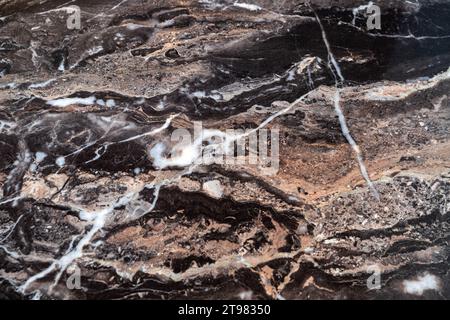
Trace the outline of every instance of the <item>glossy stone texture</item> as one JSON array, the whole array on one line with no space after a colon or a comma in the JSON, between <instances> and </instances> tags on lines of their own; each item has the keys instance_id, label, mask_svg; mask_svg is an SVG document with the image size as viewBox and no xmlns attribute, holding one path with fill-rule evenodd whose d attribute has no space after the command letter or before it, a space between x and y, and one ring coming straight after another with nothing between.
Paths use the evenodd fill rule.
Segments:
<instances>
[{"instance_id":1,"label":"glossy stone texture","mask_svg":"<svg viewBox=\"0 0 450 320\"><path fill-rule=\"evenodd\" d=\"M169 1L143 0L55 1L0 1L0 299L448 299L450 295L449 255L450 213L450 4L446 1L374 1L380 10L380 29L367 30L369 15L367 1L310 1ZM271 140L269 147L279 146L278 166L269 175L266 167L246 161L233 163L198 163L199 150L210 156L213 136L219 136L234 145L236 137L226 132L230 129L279 132L278 140ZM191 145L180 147L173 138L173 132L204 134ZM246 146L241 157L246 158L259 152Z\"/></svg>"}]
</instances>

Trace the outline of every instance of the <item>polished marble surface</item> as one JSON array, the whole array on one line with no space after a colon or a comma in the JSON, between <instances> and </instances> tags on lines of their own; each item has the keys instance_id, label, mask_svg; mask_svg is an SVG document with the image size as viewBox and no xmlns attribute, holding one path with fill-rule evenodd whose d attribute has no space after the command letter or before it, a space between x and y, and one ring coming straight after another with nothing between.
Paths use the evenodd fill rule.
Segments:
<instances>
[{"instance_id":1,"label":"polished marble surface","mask_svg":"<svg viewBox=\"0 0 450 320\"><path fill-rule=\"evenodd\" d=\"M450 3L446 1L339 1L246 1L119 1L0 1L0 299L316 299L446 299L450 297L449 251L450 213ZM192 145L181 147L173 139L173 132L193 133L193 145L209 156L214 135L233 146L237 139L228 130L279 133L268 147L280 147L275 169L253 162L205 163ZM243 159L256 151L246 147Z\"/></svg>"}]
</instances>

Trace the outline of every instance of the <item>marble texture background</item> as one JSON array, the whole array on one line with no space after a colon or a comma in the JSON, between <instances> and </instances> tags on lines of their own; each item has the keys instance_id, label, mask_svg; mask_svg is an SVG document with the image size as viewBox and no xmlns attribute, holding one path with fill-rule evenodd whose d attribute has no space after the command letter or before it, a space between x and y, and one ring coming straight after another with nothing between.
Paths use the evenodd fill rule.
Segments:
<instances>
[{"instance_id":1,"label":"marble texture background","mask_svg":"<svg viewBox=\"0 0 450 320\"><path fill-rule=\"evenodd\" d=\"M382 30L366 30L365 1L144 1L0 1L0 256L0 299L446 299L450 297L449 257L450 207L450 26L448 1L380 1ZM165 145L167 157L174 146L170 138L175 129L193 130L199 120L205 130L266 128L280 131L280 170L270 177L257 165L244 164L171 166L160 169L152 152L157 144ZM81 29L68 30L69 5L81 8ZM371 291L366 284L374 274L381 276L381 286ZM346 125L357 146L344 134ZM68 286L79 280L80 288Z\"/></svg>"}]
</instances>

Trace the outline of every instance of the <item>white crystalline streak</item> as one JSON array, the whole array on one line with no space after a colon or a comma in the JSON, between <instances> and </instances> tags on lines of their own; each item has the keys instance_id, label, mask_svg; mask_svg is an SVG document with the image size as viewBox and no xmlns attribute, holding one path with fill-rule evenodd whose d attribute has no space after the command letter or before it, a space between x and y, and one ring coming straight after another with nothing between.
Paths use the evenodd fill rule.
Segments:
<instances>
[{"instance_id":1,"label":"white crystalline streak","mask_svg":"<svg viewBox=\"0 0 450 320\"><path fill-rule=\"evenodd\" d=\"M17 85L16 83L6 83L4 84L0 84L0 89L14 89L18 86Z\"/></svg>"},{"instance_id":2,"label":"white crystalline streak","mask_svg":"<svg viewBox=\"0 0 450 320\"><path fill-rule=\"evenodd\" d=\"M243 3L235 2L233 5L233 6L245 9L251 11L259 11L263 9L259 6L252 4Z\"/></svg>"},{"instance_id":3,"label":"white crystalline streak","mask_svg":"<svg viewBox=\"0 0 450 320\"><path fill-rule=\"evenodd\" d=\"M427 290L438 290L439 288L439 279L435 276L431 274L427 273L426 274L421 276L416 279L418 280L405 280L403 281L404 291L406 293L416 295L421 295Z\"/></svg>"},{"instance_id":4,"label":"white crystalline streak","mask_svg":"<svg viewBox=\"0 0 450 320\"><path fill-rule=\"evenodd\" d=\"M309 92L308 92L289 105L289 106L284 109L281 110L272 115L265 120L256 128L247 132L247 133L241 135L236 138L240 139L254 133L259 130L264 128L265 127L275 119L285 114L291 110L294 106L301 102L305 100L305 99L309 94Z\"/></svg>"},{"instance_id":5,"label":"white crystalline streak","mask_svg":"<svg viewBox=\"0 0 450 320\"><path fill-rule=\"evenodd\" d=\"M351 146L356 155L357 159L360 169L361 175L363 176L372 192L376 198L379 198L379 194L370 178L366 167L363 159L362 152L350 133L349 129L347 125L345 117L340 107L340 94L338 89L335 94L334 101L335 112L337 113L343 134Z\"/></svg>"},{"instance_id":6,"label":"white crystalline streak","mask_svg":"<svg viewBox=\"0 0 450 320\"><path fill-rule=\"evenodd\" d=\"M65 157L62 156L57 158L55 163L60 167L64 167L65 163Z\"/></svg>"},{"instance_id":7,"label":"white crystalline streak","mask_svg":"<svg viewBox=\"0 0 450 320\"><path fill-rule=\"evenodd\" d=\"M121 6L123 4L129 0L124 0L120 2L110 9L110 11L114 10Z\"/></svg>"},{"instance_id":8,"label":"white crystalline streak","mask_svg":"<svg viewBox=\"0 0 450 320\"><path fill-rule=\"evenodd\" d=\"M295 68L291 69L288 73L288 78L287 76L286 81L291 81L295 80L296 69Z\"/></svg>"},{"instance_id":9,"label":"white crystalline streak","mask_svg":"<svg viewBox=\"0 0 450 320\"><path fill-rule=\"evenodd\" d=\"M15 194L20 192L20 185L21 184L16 181L14 181L16 177L20 175L22 171L23 172L26 172L29 168L31 161L32 156L30 152L29 152L27 148L26 150L22 151L19 152L17 160L14 163L14 168L11 170L6 179L6 185L10 192L11 191L13 190L9 189L13 186L10 185L14 182L15 182L14 187ZM17 203L15 200L13 205L14 207ZM21 141L19 143L22 145Z\"/></svg>"},{"instance_id":10,"label":"white crystalline streak","mask_svg":"<svg viewBox=\"0 0 450 320\"><path fill-rule=\"evenodd\" d=\"M3 245L0 245L0 248L6 252L7 254L15 259L19 259L20 257L20 256L17 252L9 250L8 248Z\"/></svg>"},{"instance_id":11,"label":"white crystalline streak","mask_svg":"<svg viewBox=\"0 0 450 320\"><path fill-rule=\"evenodd\" d=\"M110 207L94 212L89 212L80 210L79 215L80 219L91 222L91 228L81 239L74 248L59 259L55 261L48 267L39 273L29 278L19 289L23 293L25 293L28 287L36 281L45 277L54 271L59 270L59 272L56 279L59 279L62 273L76 260L82 257L84 247L88 245L97 232L103 228L106 222L108 215L112 213L117 208L125 205L131 201L135 194L130 194L121 198Z\"/></svg>"},{"instance_id":12,"label":"white crystalline streak","mask_svg":"<svg viewBox=\"0 0 450 320\"><path fill-rule=\"evenodd\" d=\"M34 66L37 67L39 66L39 56L34 47L36 44L36 43L32 41L30 49L32 53L32 61Z\"/></svg>"},{"instance_id":13,"label":"white crystalline streak","mask_svg":"<svg viewBox=\"0 0 450 320\"><path fill-rule=\"evenodd\" d=\"M35 161L38 163L42 162L47 156L47 154L43 152L36 152L35 155Z\"/></svg>"},{"instance_id":14,"label":"white crystalline streak","mask_svg":"<svg viewBox=\"0 0 450 320\"><path fill-rule=\"evenodd\" d=\"M0 243L2 243L7 239L8 239L11 234L12 234L15 229L15 228L20 221L23 217L23 214L19 216L19 217L13 225L9 228L7 232L8 232L8 234L0 240Z\"/></svg>"},{"instance_id":15,"label":"white crystalline streak","mask_svg":"<svg viewBox=\"0 0 450 320\"><path fill-rule=\"evenodd\" d=\"M225 6L222 4L216 2L218 1L212 0L199 0L199 3L206 6L210 9L217 9L222 8Z\"/></svg>"},{"instance_id":16,"label":"white crystalline streak","mask_svg":"<svg viewBox=\"0 0 450 320\"><path fill-rule=\"evenodd\" d=\"M353 138L349 130L345 116L342 111L340 104L340 92L339 88L345 81L339 65L336 60L333 54L325 32L325 30L318 15L315 13L316 18L319 25L321 29L322 35L323 40L327 50L329 59L329 64L331 63L337 73L338 79L336 79L336 92L334 98L334 107L335 111L338 116L342 131L343 135L351 146L356 155L357 161L360 168L361 173L371 191L376 198L379 199L379 194L369 176L367 169L363 160L362 152L356 142ZM334 72L330 65L330 70L334 73Z\"/></svg>"},{"instance_id":17,"label":"white crystalline streak","mask_svg":"<svg viewBox=\"0 0 450 320\"><path fill-rule=\"evenodd\" d=\"M111 145L119 144L128 142L136 140L147 136L151 136L161 132L168 128L170 125L173 119L177 117L180 114L176 114L169 117L162 126L150 131L116 142L109 142L102 145L95 151L95 157L85 162L86 163L90 163L95 161L101 158L106 152ZM94 143L89 144L92 145L96 143Z\"/></svg>"},{"instance_id":18,"label":"white crystalline streak","mask_svg":"<svg viewBox=\"0 0 450 320\"><path fill-rule=\"evenodd\" d=\"M218 148L222 148L224 154L226 155L232 142L236 141L237 136L232 136L219 130L206 130L208 129L202 131L201 136L197 138L194 142L185 146L181 149L175 149L171 150L172 157L166 159L163 155L166 150L165 144L161 143L156 144L150 151L150 155L153 159L153 165L159 169L163 169L171 167L186 167L195 164L200 159L205 148L202 147L204 141L209 141L213 138L220 138L223 143L215 144L211 144L206 147L210 147L209 151Z\"/></svg>"},{"instance_id":19,"label":"white crystalline streak","mask_svg":"<svg viewBox=\"0 0 450 320\"><path fill-rule=\"evenodd\" d=\"M128 23L127 25L126 23L126 28L129 30L136 30L144 27L146 26L138 24L132 23Z\"/></svg>"},{"instance_id":20,"label":"white crystalline streak","mask_svg":"<svg viewBox=\"0 0 450 320\"><path fill-rule=\"evenodd\" d=\"M37 301L41 299L42 295L40 291L36 291L38 292L35 292L32 298L32 300L36 300Z\"/></svg>"},{"instance_id":21,"label":"white crystalline streak","mask_svg":"<svg viewBox=\"0 0 450 320\"><path fill-rule=\"evenodd\" d=\"M206 92L204 91L195 91L197 92L194 92L190 95L197 98L203 98L207 97Z\"/></svg>"},{"instance_id":22,"label":"white crystalline streak","mask_svg":"<svg viewBox=\"0 0 450 320\"><path fill-rule=\"evenodd\" d=\"M17 124L13 122L9 121L6 121L0 120L0 132L4 130L9 131L17 127Z\"/></svg>"},{"instance_id":23,"label":"white crystalline streak","mask_svg":"<svg viewBox=\"0 0 450 320\"><path fill-rule=\"evenodd\" d=\"M208 155L208 151L220 150L222 154L228 154L233 147L233 143L256 132L265 127L274 120L290 111L294 106L303 101L310 93L306 93L287 107L275 113L262 122L258 127L243 134L231 135L219 130L203 130L200 137L195 140L191 144L184 146L180 149L173 148L173 149L166 153L171 155L170 159L163 156L167 150L165 144L161 142L153 146L149 153L153 160L153 164L156 168L161 169L172 167L179 167L184 168L190 166L190 169L194 168L198 161L196 160L201 160L202 152ZM203 142L210 140L215 137L221 139L221 143L210 144L202 148Z\"/></svg>"},{"instance_id":24,"label":"white crystalline streak","mask_svg":"<svg viewBox=\"0 0 450 320\"><path fill-rule=\"evenodd\" d=\"M196 143L185 146L182 150L178 150L178 155L169 159L164 157L163 154L166 148L163 143L157 143L150 151L150 156L154 159L153 164L156 168L163 169L170 167L186 167L192 164L199 158L201 154L200 145Z\"/></svg>"},{"instance_id":25,"label":"white crystalline streak","mask_svg":"<svg viewBox=\"0 0 450 320\"><path fill-rule=\"evenodd\" d=\"M65 57L63 57L63 59L61 61L60 65L58 67L58 71L65 71Z\"/></svg>"},{"instance_id":26,"label":"white crystalline streak","mask_svg":"<svg viewBox=\"0 0 450 320\"><path fill-rule=\"evenodd\" d=\"M116 143L123 143L131 141L142 138L142 137L154 135L163 131L169 127L174 118L175 118L180 114L174 114L176 115L171 115L165 122L162 126L158 128L148 132L125 139L118 142Z\"/></svg>"},{"instance_id":27,"label":"white crystalline streak","mask_svg":"<svg viewBox=\"0 0 450 320\"><path fill-rule=\"evenodd\" d=\"M85 105L91 105L95 104L96 100L96 99L95 95L90 97L84 98L64 98L53 100L51 100L47 101L47 104L52 106L59 107L65 107L76 104Z\"/></svg>"},{"instance_id":28,"label":"white crystalline streak","mask_svg":"<svg viewBox=\"0 0 450 320\"><path fill-rule=\"evenodd\" d=\"M1 205L12 202L14 202L21 199L22 197L20 196L19 196L9 199L1 201L0 204Z\"/></svg>"},{"instance_id":29,"label":"white crystalline streak","mask_svg":"<svg viewBox=\"0 0 450 320\"><path fill-rule=\"evenodd\" d=\"M96 149L95 153L95 157L85 162L85 164L91 163L98 160L99 159L105 154L111 144L112 143L108 143L103 145Z\"/></svg>"},{"instance_id":30,"label":"white crystalline streak","mask_svg":"<svg viewBox=\"0 0 450 320\"><path fill-rule=\"evenodd\" d=\"M83 61L99 53L100 53L105 49L101 46L96 46L84 52L78 61L73 65L71 65L69 69L71 69L71 70L75 68Z\"/></svg>"},{"instance_id":31,"label":"white crystalline streak","mask_svg":"<svg viewBox=\"0 0 450 320\"><path fill-rule=\"evenodd\" d=\"M218 101L222 100L222 96L216 91L217 92L211 92L213 93L209 95L204 91L198 91L188 94L191 98L195 97L196 98L202 99L206 98L210 98L216 101Z\"/></svg>"},{"instance_id":32,"label":"white crystalline streak","mask_svg":"<svg viewBox=\"0 0 450 320\"><path fill-rule=\"evenodd\" d=\"M61 7L54 9L52 9L47 11L36 13L39 15L44 15L48 13L57 12L62 12L69 13L69 14L73 13L74 9L73 7L69 6L65 7Z\"/></svg>"},{"instance_id":33,"label":"white crystalline streak","mask_svg":"<svg viewBox=\"0 0 450 320\"><path fill-rule=\"evenodd\" d=\"M57 80L55 79L51 79L43 82L37 83L36 83L29 85L29 89L31 89L44 88L48 86L55 81Z\"/></svg>"},{"instance_id":34,"label":"white crystalline streak","mask_svg":"<svg viewBox=\"0 0 450 320\"><path fill-rule=\"evenodd\" d=\"M48 268L37 274L29 278L20 288L23 293L26 290L30 284L44 277L59 268L61 273L74 261L82 256L83 249L91 240L95 233L101 229L104 225L105 220L108 212L107 210L102 210L96 214L96 217L91 229L79 242L74 250L70 252L66 255L51 264ZM81 213L80 216L81 219Z\"/></svg>"},{"instance_id":35,"label":"white crystalline streak","mask_svg":"<svg viewBox=\"0 0 450 320\"><path fill-rule=\"evenodd\" d=\"M106 102L106 106L110 108L112 108L116 106L116 104L114 100L112 99L108 99Z\"/></svg>"}]
</instances>

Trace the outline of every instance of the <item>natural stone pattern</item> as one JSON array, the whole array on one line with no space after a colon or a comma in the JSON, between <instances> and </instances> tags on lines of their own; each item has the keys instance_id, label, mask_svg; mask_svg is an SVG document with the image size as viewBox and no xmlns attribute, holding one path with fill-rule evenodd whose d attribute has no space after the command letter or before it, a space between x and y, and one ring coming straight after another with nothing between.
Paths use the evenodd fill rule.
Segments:
<instances>
[{"instance_id":1,"label":"natural stone pattern","mask_svg":"<svg viewBox=\"0 0 450 320\"><path fill-rule=\"evenodd\" d=\"M352 299L449 298L450 170L450 22L448 1L380 1L382 30L367 30L364 9L355 10L366 1L247 1L75 1L0 1L0 267L0 298L17 299L178 299ZM163 145L166 153L176 147L170 136L176 128L193 132L200 120L205 133L239 129L279 129L279 170L268 176L263 168L250 163L191 165L195 157L184 148L172 153L177 165L165 166L156 151ZM69 4L81 7L81 29L68 30ZM381 288L369 290L366 282L378 270L381 275ZM370 189L359 165L365 166L376 191ZM353 149L342 129L345 124L356 144ZM81 289L68 286L79 272Z\"/></svg>"}]
</instances>

